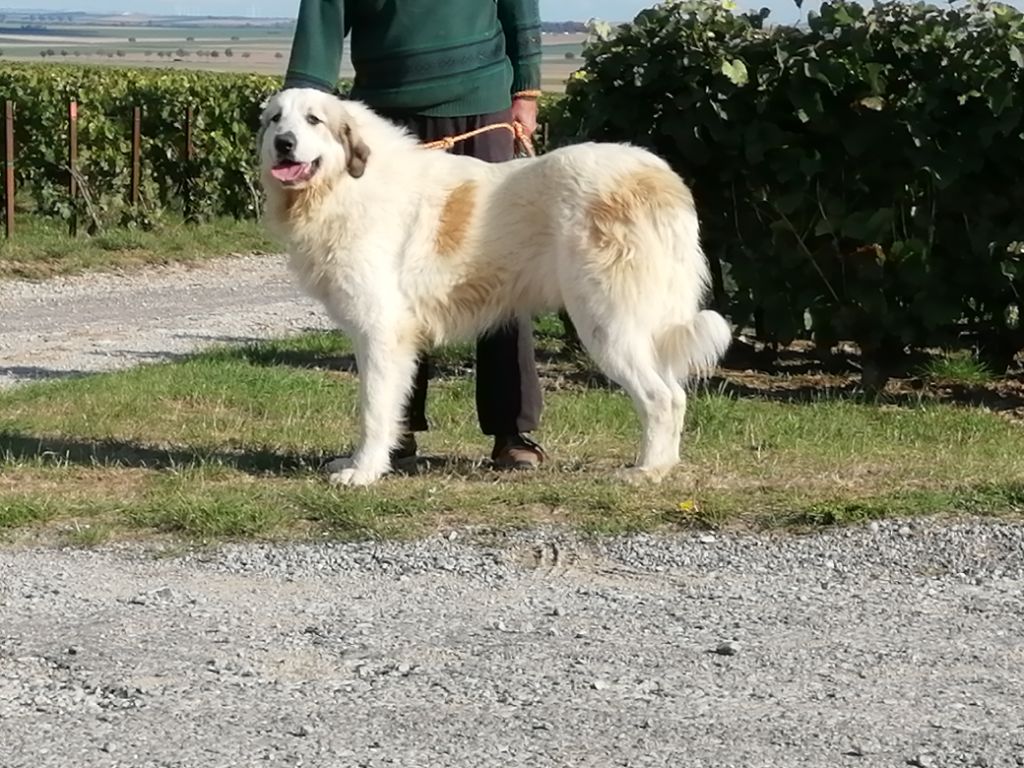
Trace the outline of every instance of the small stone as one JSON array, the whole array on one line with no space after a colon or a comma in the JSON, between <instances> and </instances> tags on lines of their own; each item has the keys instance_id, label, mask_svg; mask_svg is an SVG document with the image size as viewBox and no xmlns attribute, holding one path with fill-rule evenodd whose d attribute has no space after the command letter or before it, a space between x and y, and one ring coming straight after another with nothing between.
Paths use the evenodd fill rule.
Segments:
<instances>
[{"instance_id":1,"label":"small stone","mask_svg":"<svg viewBox=\"0 0 1024 768\"><path fill-rule=\"evenodd\" d=\"M899 530L899 535L905 537L910 536L912 532L910 526L902 526Z\"/></svg>"},{"instance_id":2,"label":"small stone","mask_svg":"<svg viewBox=\"0 0 1024 768\"><path fill-rule=\"evenodd\" d=\"M291 735L301 738L307 737L312 733L309 727L303 724L295 728L290 731Z\"/></svg>"},{"instance_id":3,"label":"small stone","mask_svg":"<svg viewBox=\"0 0 1024 768\"><path fill-rule=\"evenodd\" d=\"M69 655L76 655L79 653L79 649L77 647L71 646L66 649L66 653Z\"/></svg>"},{"instance_id":4,"label":"small stone","mask_svg":"<svg viewBox=\"0 0 1024 768\"><path fill-rule=\"evenodd\" d=\"M711 544L716 543L717 539L711 535L703 535L699 537L700 543L705 544Z\"/></svg>"},{"instance_id":5,"label":"small stone","mask_svg":"<svg viewBox=\"0 0 1024 768\"><path fill-rule=\"evenodd\" d=\"M880 524L876 521L872 521L869 525L869 530L873 533L877 533L880 529Z\"/></svg>"},{"instance_id":6,"label":"small stone","mask_svg":"<svg viewBox=\"0 0 1024 768\"><path fill-rule=\"evenodd\" d=\"M564 615L563 609L559 606L555 606L550 609L550 616L560 617Z\"/></svg>"},{"instance_id":7,"label":"small stone","mask_svg":"<svg viewBox=\"0 0 1024 768\"><path fill-rule=\"evenodd\" d=\"M412 670L412 666L407 663L402 663L398 665L397 670L400 675L405 676L409 675Z\"/></svg>"},{"instance_id":8,"label":"small stone","mask_svg":"<svg viewBox=\"0 0 1024 768\"><path fill-rule=\"evenodd\" d=\"M907 761L908 765L914 766L917 768L934 768L936 762L934 757L925 753L919 754Z\"/></svg>"},{"instance_id":9,"label":"small stone","mask_svg":"<svg viewBox=\"0 0 1024 768\"><path fill-rule=\"evenodd\" d=\"M111 753L115 751L116 747L115 743L109 742L105 742L101 747L101 751L107 753Z\"/></svg>"},{"instance_id":10,"label":"small stone","mask_svg":"<svg viewBox=\"0 0 1024 768\"><path fill-rule=\"evenodd\" d=\"M595 680L592 684L592 689L600 691L607 690L610 686L608 682L603 680Z\"/></svg>"},{"instance_id":11,"label":"small stone","mask_svg":"<svg viewBox=\"0 0 1024 768\"><path fill-rule=\"evenodd\" d=\"M651 693L660 691L663 687L659 680L643 680L638 687L642 693Z\"/></svg>"},{"instance_id":12,"label":"small stone","mask_svg":"<svg viewBox=\"0 0 1024 768\"><path fill-rule=\"evenodd\" d=\"M738 651L738 647L734 642L726 641L719 644L714 651L717 655L730 656L735 655Z\"/></svg>"}]
</instances>

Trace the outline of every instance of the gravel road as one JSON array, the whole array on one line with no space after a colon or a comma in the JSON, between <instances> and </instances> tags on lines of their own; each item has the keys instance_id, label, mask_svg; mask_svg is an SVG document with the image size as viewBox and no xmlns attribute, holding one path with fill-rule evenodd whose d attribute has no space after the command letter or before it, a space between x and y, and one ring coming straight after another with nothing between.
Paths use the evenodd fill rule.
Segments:
<instances>
[{"instance_id":1,"label":"gravel road","mask_svg":"<svg viewBox=\"0 0 1024 768\"><path fill-rule=\"evenodd\" d=\"M170 360L214 343L249 341L312 328L332 327L322 310L293 287L282 256L228 258L194 267L176 266L144 269L123 274L92 274L41 281L0 281L0 388L24 381L123 368L139 363Z\"/></svg>"},{"instance_id":2,"label":"gravel road","mask_svg":"<svg viewBox=\"0 0 1024 768\"><path fill-rule=\"evenodd\" d=\"M20 548L0 549L0 765L9 768L120 766L407 766L411 768L541 766L716 766L789 768L843 766L1022 766L1024 758L1024 526L967 520L959 523L898 523L804 536L644 536L587 543L550 531L489 540L438 538L403 544L228 545L211 551L163 554L133 544L87 551Z\"/></svg>"}]
</instances>

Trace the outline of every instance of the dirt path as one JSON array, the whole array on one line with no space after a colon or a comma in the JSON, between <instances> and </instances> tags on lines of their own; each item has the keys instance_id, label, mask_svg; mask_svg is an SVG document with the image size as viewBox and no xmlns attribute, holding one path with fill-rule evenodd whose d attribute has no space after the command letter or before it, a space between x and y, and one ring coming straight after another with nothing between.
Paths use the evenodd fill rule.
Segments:
<instances>
[{"instance_id":1,"label":"dirt path","mask_svg":"<svg viewBox=\"0 0 1024 768\"><path fill-rule=\"evenodd\" d=\"M319 307L296 291L280 256L225 259L200 266L147 269L123 275L90 274L41 282L21 281L0 282L0 388L29 380L124 368L138 363L169 360L215 343L249 341L331 325Z\"/></svg>"}]
</instances>

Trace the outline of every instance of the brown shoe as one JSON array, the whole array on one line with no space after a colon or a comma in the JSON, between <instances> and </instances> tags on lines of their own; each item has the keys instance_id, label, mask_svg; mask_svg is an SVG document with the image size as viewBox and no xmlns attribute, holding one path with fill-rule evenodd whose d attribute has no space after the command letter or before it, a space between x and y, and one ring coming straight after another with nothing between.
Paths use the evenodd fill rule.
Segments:
<instances>
[{"instance_id":1,"label":"brown shoe","mask_svg":"<svg viewBox=\"0 0 1024 768\"><path fill-rule=\"evenodd\" d=\"M496 469L525 470L535 469L547 459L540 445L520 434L501 436L496 437L491 457Z\"/></svg>"}]
</instances>

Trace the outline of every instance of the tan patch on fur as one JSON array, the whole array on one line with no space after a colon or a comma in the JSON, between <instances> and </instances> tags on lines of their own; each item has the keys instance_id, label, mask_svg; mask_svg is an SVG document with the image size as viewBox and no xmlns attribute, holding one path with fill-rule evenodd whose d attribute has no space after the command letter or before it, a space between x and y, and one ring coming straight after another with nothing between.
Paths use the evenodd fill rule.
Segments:
<instances>
[{"instance_id":1,"label":"tan patch on fur","mask_svg":"<svg viewBox=\"0 0 1024 768\"><path fill-rule=\"evenodd\" d=\"M478 327L480 319L494 311L495 304L500 302L505 275L499 270L489 270L469 273L456 282L445 296L427 305L423 319L424 333L431 344L442 343L462 335L469 329Z\"/></svg>"},{"instance_id":2,"label":"tan patch on fur","mask_svg":"<svg viewBox=\"0 0 1024 768\"><path fill-rule=\"evenodd\" d=\"M459 185L449 193L441 213L437 232L435 236L435 248L441 256L451 256L461 249L467 238L476 205L476 182L468 181Z\"/></svg>"},{"instance_id":3,"label":"tan patch on fur","mask_svg":"<svg viewBox=\"0 0 1024 768\"><path fill-rule=\"evenodd\" d=\"M645 213L660 212L670 209L692 208L693 200L690 191L676 175L667 170L659 168L649 168L627 175L588 205L589 235L591 247L601 250L614 250L624 252L627 248L627 239L632 223Z\"/></svg>"}]
</instances>

